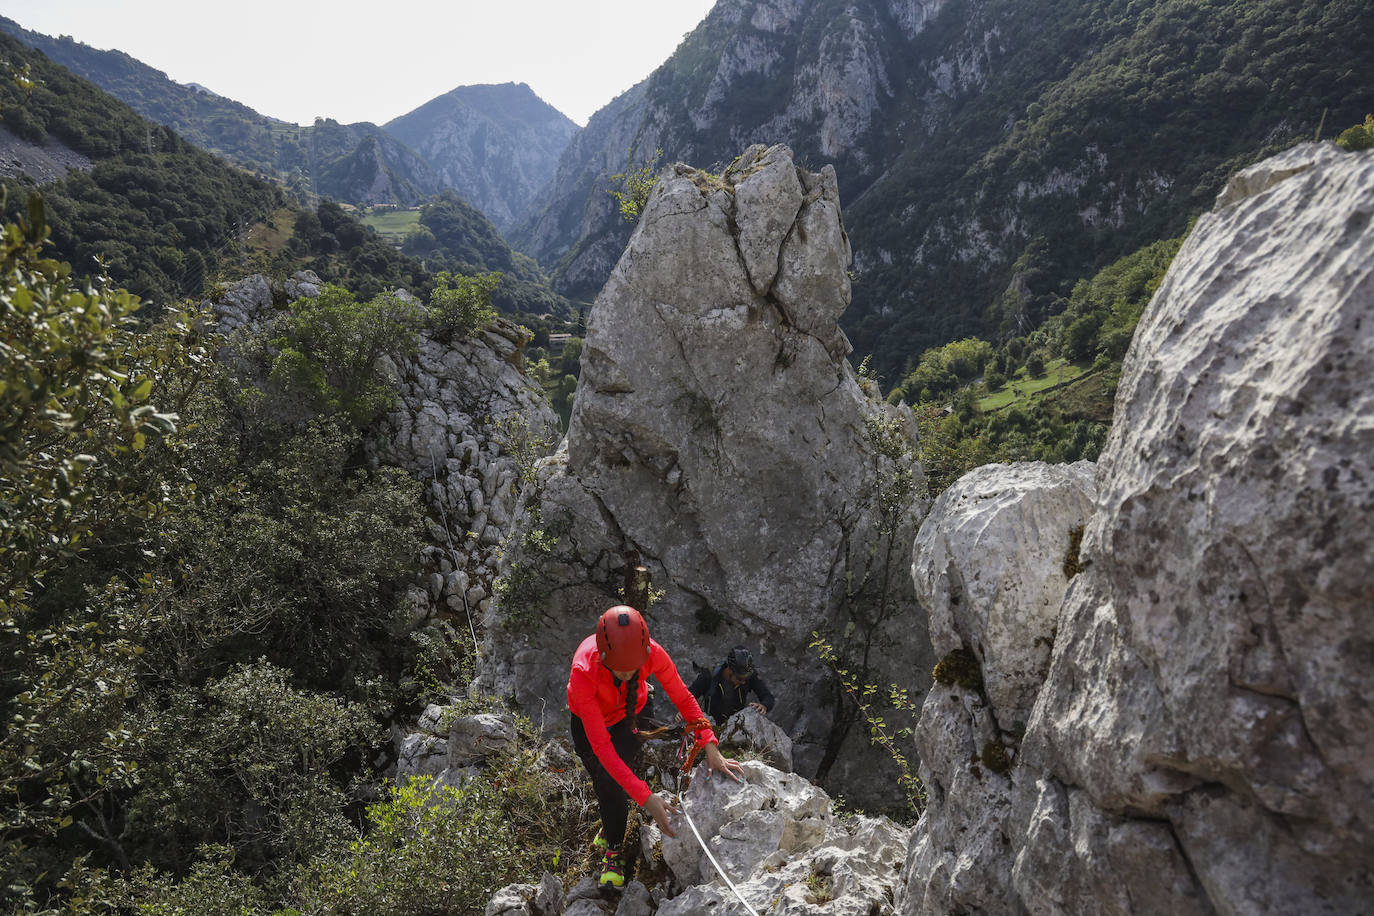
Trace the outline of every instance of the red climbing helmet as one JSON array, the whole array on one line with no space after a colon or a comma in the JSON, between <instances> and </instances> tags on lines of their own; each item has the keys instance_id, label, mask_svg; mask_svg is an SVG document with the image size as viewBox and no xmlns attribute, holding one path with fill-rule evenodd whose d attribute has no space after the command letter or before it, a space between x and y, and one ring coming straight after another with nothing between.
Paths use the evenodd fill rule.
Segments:
<instances>
[{"instance_id":1,"label":"red climbing helmet","mask_svg":"<svg viewBox=\"0 0 1374 916\"><path fill-rule=\"evenodd\" d=\"M621 605L610 608L601 615L596 628L596 641L602 662L613 671L625 671L636 670L648 661L650 637L647 625L640 612L632 607Z\"/></svg>"}]
</instances>

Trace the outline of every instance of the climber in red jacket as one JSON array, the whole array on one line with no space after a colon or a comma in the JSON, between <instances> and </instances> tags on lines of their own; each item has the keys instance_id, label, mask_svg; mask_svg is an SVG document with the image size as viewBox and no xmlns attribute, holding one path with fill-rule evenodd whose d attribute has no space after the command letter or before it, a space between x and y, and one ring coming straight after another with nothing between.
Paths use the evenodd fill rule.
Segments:
<instances>
[{"instance_id":1,"label":"climber in red jacket","mask_svg":"<svg viewBox=\"0 0 1374 916\"><path fill-rule=\"evenodd\" d=\"M600 885L624 886L624 866L620 848L628 818L630 798L650 813L666 836L675 836L667 817L676 811L635 773L640 751L636 720L647 699L646 679L653 674L700 741L704 741L708 771L719 771L741 781L742 766L721 756L715 736L665 650L651 638L642 614L628 606L615 606L602 613L594 633L583 641L574 655L567 690L573 743L593 782L603 824L593 844L605 852Z\"/></svg>"}]
</instances>

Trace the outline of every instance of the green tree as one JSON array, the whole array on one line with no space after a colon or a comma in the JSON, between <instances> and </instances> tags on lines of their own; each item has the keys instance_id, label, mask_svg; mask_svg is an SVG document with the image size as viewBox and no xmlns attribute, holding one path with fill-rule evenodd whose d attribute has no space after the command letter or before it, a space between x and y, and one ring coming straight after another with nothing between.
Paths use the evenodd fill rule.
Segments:
<instances>
[{"instance_id":1,"label":"green tree","mask_svg":"<svg viewBox=\"0 0 1374 916\"><path fill-rule=\"evenodd\" d=\"M459 337L473 337L495 320L496 313L491 304L492 294L500 284L502 277L500 273L491 272L472 276L455 276L447 272L442 272L436 276L434 289L429 302L430 325L440 334Z\"/></svg>"},{"instance_id":2,"label":"green tree","mask_svg":"<svg viewBox=\"0 0 1374 916\"><path fill-rule=\"evenodd\" d=\"M64 588L64 578L82 554L113 530L151 526L185 495L177 480L151 481L142 471L161 439L174 432L177 417L156 407L160 377L191 365L200 355L172 343L192 334L184 323L160 333L139 334L132 318L139 301L125 292L75 284L67 266L40 256L45 230L42 203L34 199L26 225L10 224L0 231L0 651L6 662L0 669L0 800L0 867L7 876L0 898L26 899L54 866L40 850L63 829L90 828L84 816L107 793L133 785L136 744L127 706L138 689L136 666L147 621L137 597L141 585L93 582L80 589Z\"/></svg>"},{"instance_id":3,"label":"green tree","mask_svg":"<svg viewBox=\"0 0 1374 916\"><path fill-rule=\"evenodd\" d=\"M633 149L627 154L626 171L610 176L609 180L613 185L608 191L617 201L620 212L627 222L635 222L642 212L657 180L657 167L663 151L658 148L651 157L636 168L633 164L634 156Z\"/></svg>"},{"instance_id":4,"label":"green tree","mask_svg":"<svg viewBox=\"0 0 1374 916\"><path fill-rule=\"evenodd\" d=\"M1374 148L1374 114L1366 115L1363 124L1353 126L1342 132L1336 139L1337 144L1348 151L1356 151Z\"/></svg>"}]
</instances>

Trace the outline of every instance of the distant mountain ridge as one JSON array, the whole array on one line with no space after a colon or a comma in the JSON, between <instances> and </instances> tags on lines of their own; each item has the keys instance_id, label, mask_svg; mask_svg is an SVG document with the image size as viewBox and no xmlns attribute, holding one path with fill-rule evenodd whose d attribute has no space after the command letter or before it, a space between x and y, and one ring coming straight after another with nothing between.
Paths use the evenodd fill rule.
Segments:
<instances>
[{"instance_id":1,"label":"distant mountain ridge","mask_svg":"<svg viewBox=\"0 0 1374 916\"><path fill-rule=\"evenodd\" d=\"M1191 215L1207 207L1231 170L1299 138L1310 138L1325 108L1333 125L1359 122L1374 95L1374 72L1364 36L1374 33L1374 9L1366 3L1271 0L722 0L654 74L595 114L565 153L541 209L511 236L516 245L554 269L557 289L574 298L595 295L631 233L608 193L609 176L654 157L718 169L753 143L787 143L809 167L835 164L858 275L844 325L859 354L871 353L887 380L921 350L971 333L996 338L1023 333L1061 306L1075 282L1130 251L1183 231Z\"/></svg>"},{"instance_id":2,"label":"distant mountain ridge","mask_svg":"<svg viewBox=\"0 0 1374 916\"><path fill-rule=\"evenodd\" d=\"M560 157L579 126L538 97L526 83L461 86L384 125L386 131L418 152L440 176L443 182L485 213L503 233L527 217L538 194L553 176Z\"/></svg>"},{"instance_id":3,"label":"distant mountain ridge","mask_svg":"<svg viewBox=\"0 0 1374 916\"><path fill-rule=\"evenodd\" d=\"M119 50L100 50L67 37L51 38L0 16L0 28L123 101L145 117L173 128L188 140L245 167L272 177L304 199L316 194L357 205L386 203L412 207L452 189L485 213L503 232L527 217L536 193L553 177L559 157L578 125L541 100L524 83L459 87L380 127L366 122L344 125L331 118L317 118L313 126L301 126L271 118L196 83L182 84Z\"/></svg>"},{"instance_id":4,"label":"distant mountain ridge","mask_svg":"<svg viewBox=\"0 0 1374 916\"><path fill-rule=\"evenodd\" d=\"M391 204L415 206L442 193L446 187L439 175L414 151L378 126L367 122L344 125L332 119L317 118L312 128L300 128L308 163L306 171L312 182L311 190L317 195L359 205Z\"/></svg>"}]
</instances>

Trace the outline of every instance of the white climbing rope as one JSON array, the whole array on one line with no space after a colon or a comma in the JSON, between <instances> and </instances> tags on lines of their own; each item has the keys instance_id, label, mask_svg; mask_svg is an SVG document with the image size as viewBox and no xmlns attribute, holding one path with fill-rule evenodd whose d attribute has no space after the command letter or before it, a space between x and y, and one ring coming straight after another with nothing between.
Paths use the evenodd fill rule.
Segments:
<instances>
[{"instance_id":1,"label":"white climbing rope","mask_svg":"<svg viewBox=\"0 0 1374 916\"><path fill-rule=\"evenodd\" d=\"M760 916L743 897L721 865L712 854L686 809L685 796L679 796L679 809L704 853L739 901L745 908L751 916Z\"/></svg>"}]
</instances>

